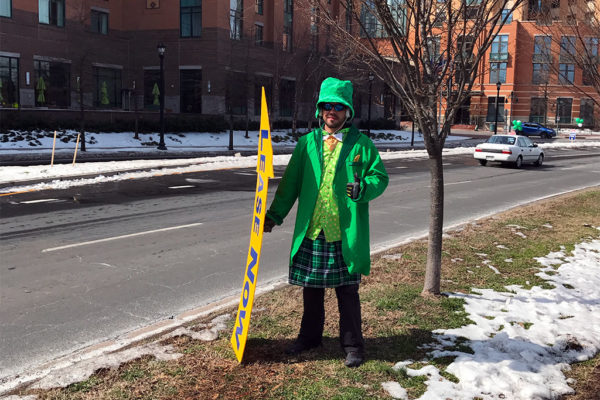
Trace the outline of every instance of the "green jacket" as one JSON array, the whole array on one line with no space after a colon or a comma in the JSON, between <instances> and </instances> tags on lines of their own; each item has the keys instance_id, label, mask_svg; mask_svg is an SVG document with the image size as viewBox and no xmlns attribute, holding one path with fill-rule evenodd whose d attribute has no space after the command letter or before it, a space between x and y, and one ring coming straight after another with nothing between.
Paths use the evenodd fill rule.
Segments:
<instances>
[{"instance_id":1,"label":"green jacket","mask_svg":"<svg viewBox=\"0 0 600 400\"><path fill-rule=\"evenodd\" d=\"M352 125L343 142L333 182L333 191L337 197L341 227L343 258L351 273L359 273L367 276L370 271L370 250L368 202L381 195L387 186L389 179L379 153L370 139ZM319 191L323 162L322 145L323 141L321 128L314 131L300 138L297 144L277 190L267 215L280 226L298 198L298 208L290 256L290 265L306 234L314 209ZM346 184L354 181L355 171L361 179L361 191L358 199L352 200L346 193Z\"/></svg>"}]
</instances>

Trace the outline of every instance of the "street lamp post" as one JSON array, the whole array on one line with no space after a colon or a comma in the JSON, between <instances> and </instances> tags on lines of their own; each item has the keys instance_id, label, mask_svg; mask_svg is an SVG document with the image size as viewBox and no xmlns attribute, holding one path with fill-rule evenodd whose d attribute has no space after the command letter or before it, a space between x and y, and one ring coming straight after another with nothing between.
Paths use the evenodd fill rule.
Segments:
<instances>
[{"instance_id":1,"label":"street lamp post","mask_svg":"<svg viewBox=\"0 0 600 400\"><path fill-rule=\"evenodd\" d=\"M164 139L164 92L165 88L164 79L164 69L163 65L164 59L164 54L166 49L164 44L160 43L157 47L157 49L160 61L160 92L159 96L160 104L160 141L157 149L162 150L167 150Z\"/></svg>"},{"instance_id":2,"label":"street lamp post","mask_svg":"<svg viewBox=\"0 0 600 400\"><path fill-rule=\"evenodd\" d=\"M508 131L511 132L511 125L513 117L513 113L514 103L518 102L518 99L514 91L511 91L510 96L511 104L510 113L510 117L508 123Z\"/></svg>"},{"instance_id":3,"label":"street lamp post","mask_svg":"<svg viewBox=\"0 0 600 400\"><path fill-rule=\"evenodd\" d=\"M501 85L502 84L498 81L496 85L497 89L497 95L495 101L495 117L494 122L495 120L494 127L494 135L498 134L497 133L498 115L499 95L499 93Z\"/></svg>"},{"instance_id":4,"label":"street lamp post","mask_svg":"<svg viewBox=\"0 0 600 400\"><path fill-rule=\"evenodd\" d=\"M374 78L374 76L371 72L368 77L369 81L369 94L368 115L368 119L367 136L369 136L370 138L371 122L371 113L372 93L372 85Z\"/></svg>"}]
</instances>

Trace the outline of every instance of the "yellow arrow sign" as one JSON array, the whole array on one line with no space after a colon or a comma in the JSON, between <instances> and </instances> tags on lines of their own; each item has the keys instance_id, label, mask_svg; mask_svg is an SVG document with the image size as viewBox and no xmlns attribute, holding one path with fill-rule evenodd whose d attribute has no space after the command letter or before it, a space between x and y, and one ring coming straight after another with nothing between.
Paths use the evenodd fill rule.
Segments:
<instances>
[{"instance_id":1,"label":"yellow arrow sign","mask_svg":"<svg viewBox=\"0 0 600 400\"><path fill-rule=\"evenodd\" d=\"M238 311L231 338L231 344L236 355L238 362L242 362L243 355L245 348L254 298L262 243L264 222L266 210L268 179L274 177L273 170L273 154L265 92L264 87L262 87L261 117L257 164L257 180L250 236L250 241L242 290Z\"/></svg>"}]
</instances>

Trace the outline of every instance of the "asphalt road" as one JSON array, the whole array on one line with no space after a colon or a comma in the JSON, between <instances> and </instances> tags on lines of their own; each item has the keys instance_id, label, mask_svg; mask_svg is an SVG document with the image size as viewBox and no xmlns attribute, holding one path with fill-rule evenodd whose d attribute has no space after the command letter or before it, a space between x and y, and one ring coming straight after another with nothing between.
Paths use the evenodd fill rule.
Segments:
<instances>
[{"instance_id":1,"label":"asphalt road","mask_svg":"<svg viewBox=\"0 0 600 400\"><path fill-rule=\"evenodd\" d=\"M0 283L0 379L75 350L107 339L239 292L246 258L256 177L252 169L238 169L169 176L0 197L1 244ZM600 149L551 150L542 168L529 167L519 170L494 166L481 167L469 156L448 157L445 161L445 223L447 227L559 193L600 184ZM385 162L391 179L386 193L371 204L372 249L381 249L427 233L429 207L429 173L426 160L396 160ZM292 215L283 225L264 237L258 285L285 276L293 223ZM271 182L270 198L278 182L277 178ZM276 168L276 176L281 176L282 168Z\"/></svg>"}]
</instances>

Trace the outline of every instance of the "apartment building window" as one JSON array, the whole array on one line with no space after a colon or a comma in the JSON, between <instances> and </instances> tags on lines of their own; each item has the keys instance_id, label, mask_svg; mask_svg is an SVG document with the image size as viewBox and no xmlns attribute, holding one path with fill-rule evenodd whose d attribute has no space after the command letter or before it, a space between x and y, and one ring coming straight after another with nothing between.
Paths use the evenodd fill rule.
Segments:
<instances>
[{"instance_id":1,"label":"apartment building window","mask_svg":"<svg viewBox=\"0 0 600 400\"><path fill-rule=\"evenodd\" d=\"M387 0L388 7L392 16L392 18L396 24L396 26L402 35L406 35L406 4L405 0ZM446 21L446 15L444 14L443 20Z\"/></svg>"},{"instance_id":2,"label":"apartment building window","mask_svg":"<svg viewBox=\"0 0 600 400\"><path fill-rule=\"evenodd\" d=\"M511 23L513 18L512 14L512 10L508 9L504 9L503 8L501 17L505 24L509 24Z\"/></svg>"},{"instance_id":3,"label":"apartment building window","mask_svg":"<svg viewBox=\"0 0 600 400\"><path fill-rule=\"evenodd\" d=\"M594 103L593 99L589 98L582 98L580 105L580 116L584 121L584 126L594 126Z\"/></svg>"},{"instance_id":4,"label":"apartment building window","mask_svg":"<svg viewBox=\"0 0 600 400\"><path fill-rule=\"evenodd\" d=\"M11 18L12 16L12 0L0 0L0 17L4 17Z\"/></svg>"},{"instance_id":5,"label":"apartment building window","mask_svg":"<svg viewBox=\"0 0 600 400\"><path fill-rule=\"evenodd\" d=\"M247 105L248 98L247 93L247 74L240 72L229 72L227 75L226 102L226 109L228 114L239 115L246 115L248 110Z\"/></svg>"},{"instance_id":6,"label":"apartment building window","mask_svg":"<svg viewBox=\"0 0 600 400\"><path fill-rule=\"evenodd\" d=\"M256 0L255 6L255 10L257 14L262 15L263 15L264 4L264 0Z\"/></svg>"},{"instance_id":7,"label":"apartment building window","mask_svg":"<svg viewBox=\"0 0 600 400\"><path fill-rule=\"evenodd\" d=\"M293 0L283 0L284 8L283 33L282 41L283 51L289 52L293 52L293 11L294 7Z\"/></svg>"},{"instance_id":8,"label":"apartment building window","mask_svg":"<svg viewBox=\"0 0 600 400\"><path fill-rule=\"evenodd\" d=\"M234 40L241 40L242 36L242 32L243 2L242 0L230 0L230 38Z\"/></svg>"},{"instance_id":9,"label":"apartment building window","mask_svg":"<svg viewBox=\"0 0 600 400\"><path fill-rule=\"evenodd\" d=\"M39 23L63 27L65 22L65 0L39 0L39 6L38 10L39 14Z\"/></svg>"},{"instance_id":10,"label":"apartment building window","mask_svg":"<svg viewBox=\"0 0 600 400\"><path fill-rule=\"evenodd\" d=\"M534 62L550 62L551 52L551 36L538 35L534 37Z\"/></svg>"},{"instance_id":11,"label":"apartment building window","mask_svg":"<svg viewBox=\"0 0 600 400\"><path fill-rule=\"evenodd\" d=\"M159 110L160 106L160 70L156 69L144 69L144 109L153 110Z\"/></svg>"},{"instance_id":12,"label":"apartment building window","mask_svg":"<svg viewBox=\"0 0 600 400\"><path fill-rule=\"evenodd\" d=\"M531 98L529 121L544 124L546 123L547 107L547 98Z\"/></svg>"},{"instance_id":13,"label":"apartment building window","mask_svg":"<svg viewBox=\"0 0 600 400\"><path fill-rule=\"evenodd\" d=\"M556 112L557 118L557 122L562 123L571 123L572 107L573 98L557 98L556 106L557 108Z\"/></svg>"},{"instance_id":14,"label":"apartment building window","mask_svg":"<svg viewBox=\"0 0 600 400\"><path fill-rule=\"evenodd\" d=\"M574 80L574 76L575 66L574 64L561 63L560 65L559 63L559 82L562 84L573 84Z\"/></svg>"},{"instance_id":15,"label":"apartment building window","mask_svg":"<svg viewBox=\"0 0 600 400\"><path fill-rule=\"evenodd\" d=\"M100 67L94 67L95 97L94 102L96 107L103 108L120 108L122 103L121 95L122 83L122 73L121 69Z\"/></svg>"},{"instance_id":16,"label":"apartment building window","mask_svg":"<svg viewBox=\"0 0 600 400\"><path fill-rule=\"evenodd\" d=\"M560 52L559 57L561 63L573 63L575 54L575 50L576 36L561 36Z\"/></svg>"},{"instance_id":17,"label":"apartment building window","mask_svg":"<svg viewBox=\"0 0 600 400\"><path fill-rule=\"evenodd\" d=\"M509 35L498 35L493 41L491 47L490 58L490 62L500 62L507 61L509 56L508 51L508 39Z\"/></svg>"},{"instance_id":18,"label":"apartment building window","mask_svg":"<svg viewBox=\"0 0 600 400\"><path fill-rule=\"evenodd\" d=\"M474 45L474 40L472 35L462 35L457 38L457 47L460 51L459 57L462 56L463 60L457 59L459 63L464 63L462 68L455 68L455 78L457 82L460 82L468 79L470 72L473 67L473 62L472 58Z\"/></svg>"},{"instance_id":19,"label":"apartment building window","mask_svg":"<svg viewBox=\"0 0 600 400\"><path fill-rule=\"evenodd\" d=\"M465 19L476 19L479 13L482 1L483 0L465 0L464 4L465 8Z\"/></svg>"},{"instance_id":20,"label":"apartment building window","mask_svg":"<svg viewBox=\"0 0 600 400\"><path fill-rule=\"evenodd\" d=\"M594 64L598 62L598 55L599 39L596 37L588 37L584 39L584 43L586 55L586 58L590 60Z\"/></svg>"},{"instance_id":21,"label":"apartment building window","mask_svg":"<svg viewBox=\"0 0 600 400\"><path fill-rule=\"evenodd\" d=\"M496 82L505 83L506 81L506 77L507 65L506 61L501 63L490 63L490 83L498 83Z\"/></svg>"},{"instance_id":22,"label":"apartment building window","mask_svg":"<svg viewBox=\"0 0 600 400\"><path fill-rule=\"evenodd\" d=\"M180 33L181 37L200 37L202 28L202 0L180 0Z\"/></svg>"},{"instance_id":23,"label":"apartment building window","mask_svg":"<svg viewBox=\"0 0 600 400\"><path fill-rule=\"evenodd\" d=\"M293 114L294 105L295 101L295 80L283 79L280 81L279 94L279 112L280 116L285 117L291 117Z\"/></svg>"},{"instance_id":24,"label":"apartment building window","mask_svg":"<svg viewBox=\"0 0 600 400\"><path fill-rule=\"evenodd\" d=\"M0 56L0 107L14 107L14 105L19 103L18 91L19 85L19 59L15 57Z\"/></svg>"},{"instance_id":25,"label":"apartment building window","mask_svg":"<svg viewBox=\"0 0 600 400\"><path fill-rule=\"evenodd\" d=\"M494 122L496 117L495 108L496 96L492 97L488 97L488 105L486 121L489 122ZM501 96L502 97L498 97L498 109L497 120L499 123L504 121L504 108L505 98Z\"/></svg>"},{"instance_id":26,"label":"apartment building window","mask_svg":"<svg viewBox=\"0 0 600 400\"><path fill-rule=\"evenodd\" d=\"M599 39L595 37L589 37L584 39L585 53L584 58L585 66L583 69L582 83L585 85L594 85L594 83L598 78L598 64L599 60L598 55L598 51Z\"/></svg>"},{"instance_id":27,"label":"apartment building window","mask_svg":"<svg viewBox=\"0 0 600 400\"><path fill-rule=\"evenodd\" d=\"M385 37L386 35L385 31L377 16L377 14L375 6L375 2L372 0L367 0L362 4L361 9L361 13L360 18L363 28L361 32L361 37L380 38Z\"/></svg>"},{"instance_id":28,"label":"apartment building window","mask_svg":"<svg viewBox=\"0 0 600 400\"><path fill-rule=\"evenodd\" d=\"M346 31L349 33L353 32L352 31L353 17L353 0L346 0L346 8L345 21Z\"/></svg>"},{"instance_id":29,"label":"apartment building window","mask_svg":"<svg viewBox=\"0 0 600 400\"><path fill-rule=\"evenodd\" d=\"M202 113L202 69L182 69L180 72L180 111L183 113Z\"/></svg>"},{"instance_id":30,"label":"apartment building window","mask_svg":"<svg viewBox=\"0 0 600 400\"><path fill-rule=\"evenodd\" d=\"M70 107L70 64L61 62L34 60L35 83L35 105L38 107Z\"/></svg>"},{"instance_id":31,"label":"apartment building window","mask_svg":"<svg viewBox=\"0 0 600 400\"><path fill-rule=\"evenodd\" d=\"M254 115L257 116L261 115L261 107L262 91L262 87L264 87L268 110L272 113L272 78L267 76L256 76L254 84Z\"/></svg>"},{"instance_id":32,"label":"apartment building window","mask_svg":"<svg viewBox=\"0 0 600 400\"><path fill-rule=\"evenodd\" d=\"M438 5L434 15L433 26L436 27L442 27L446 21L446 7L443 5Z\"/></svg>"},{"instance_id":33,"label":"apartment building window","mask_svg":"<svg viewBox=\"0 0 600 400\"><path fill-rule=\"evenodd\" d=\"M440 60L440 36L436 36L427 39L426 44L430 62L437 67Z\"/></svg>"},{"instance_id":34,"label":"apartment building window","mask_svg":"<svg viewBox=\"0 0 600 400\"><path fill-rule=\"evenodd\" d=\"M489 59L490 61L490 83L495 83L499 82L502 83L506 82L506 72L508 56L508 35L498 35L492 42L491 50Z\"/></svg>"},{"instance_id":35,"label":"apartment building window","mask_svg":"<svg viewBox=\"0 0 600 400\"><path fill-rule=\"evenodd\" d=\"M549 73L550 66L552 62L551 49L551 36L542 35L538 35L534 37L533 66L532 84L543 84L548 83Z\"/></svg>"},{"instance_id":36,"label":"apartment building window","mask_svg":"<svg viewBox=\"0 0 600 400\"><path fill-rule=\"evenodd\" d=\"M533 66L532 84L547 84L549 81L549 74L550 64L546 63L534 63Z\"/></svg>"},{"instance_id":37,"label":"apartment building window","mask_svg":"<svg viewBox=\"0 0 600 400\"><path fill-rule=\"evenodd\" d=\"M318 52L319 48L319 7L311 7L310 22L311 46L311 50L314 52Z\"/></svg>"},{"instance_id":38,"label":"apartment building window","mask_svg":"<svg viewBox=\"0 0 600 400\"><path fill-rule=\"evenodd\" d=\"M586 86L593 86L595 81L596 80L598 75L597 71L597 69L595 73L594 71L587 68L584 68L582 74L582 84ZM597 66L594 67L597 68Z\"/></svg>"},{"instance_id":39,"label":"apartment building window","mask_svg":"<svg viewBox=\"0 0 600 400\"><path fill-rule=\"evenodd\" d=\"M92 9L90 15L91 27L91 31L95 33L99 33L104 35L108 35L108 24L109 14L103 11Z\"/></svg>"},{"instance_id":40,"label":"apartment building window","mask_svg":"<svg viewBox=\"0 0 600 400\"><path fill-rule=\"evenodd\" d=\"M262 24L256 23L254 27L254 41L256 46L264 46L264 38L263 34L264 28Z\"/></svg>"}]
</instances>

